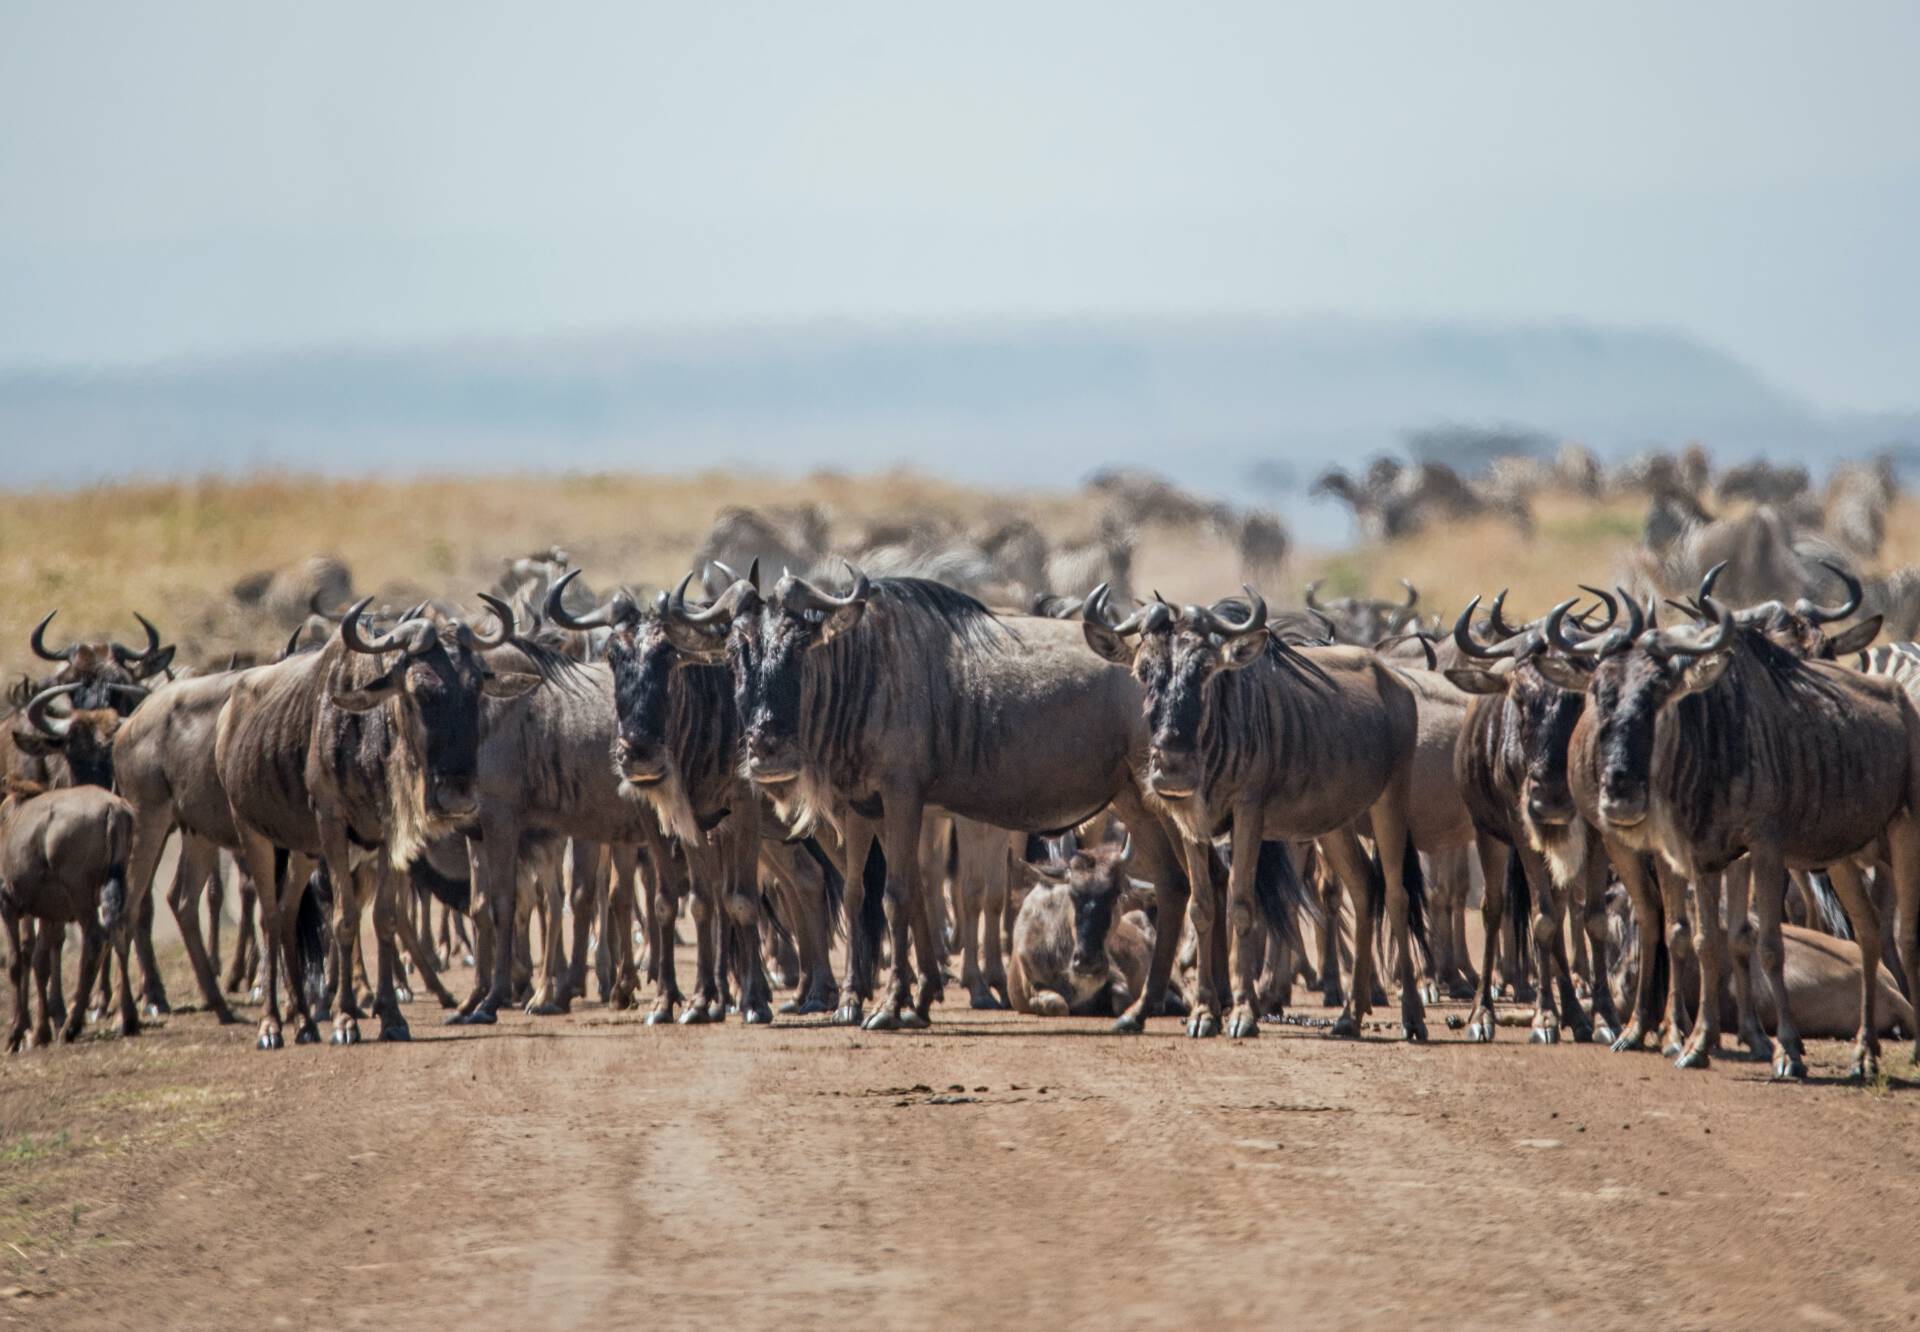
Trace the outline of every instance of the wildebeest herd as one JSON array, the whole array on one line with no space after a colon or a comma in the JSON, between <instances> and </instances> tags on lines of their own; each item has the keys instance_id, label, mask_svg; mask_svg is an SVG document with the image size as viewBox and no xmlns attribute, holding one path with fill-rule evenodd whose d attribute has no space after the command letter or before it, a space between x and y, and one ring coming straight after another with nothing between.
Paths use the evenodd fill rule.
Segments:
<instances>
[{"instance_id":1,"label":"wildebeest herd","mask_svg":"<svg viewBox=\"0 0 1920 1332\"><path fill-rule=\"evenodd\" d=\"M1727 1027L1779 1077L1805 1077L1802 1035L1855 1036L1854 1076L1875 1077L1883 1032L1914 1034L1920 944L1920 646L1881 645L1853 574L1828 566L1843 599L1725 603L1717 563L1684 598L1588 587L1524 623L1476 598L1443 633L1405 598L1320 600L1274 613L1253 589L1201 606L1088 590L1074 612L1016 613L922 576L762 579L757 561L742 572L711 562L648 601L622 590L594 605L567 572L532 606L484 593L478 617L441 605L311 616L272 663L191 674L143 617L144 643L49 644L50 613L30 641L50 670L16 689L1 737L0 890L13 1003L8 1050L79 1035L91 1010L130 1034L167 1004L153 950L153 881L171 837L179 843L169 900L206 1010L236 1022L228 994L253 989L263 1004L257 1043L358 1042L368 1004L384 1041L408 1037L402 1003L418 985L468 1024L491 1024L508 1005L557 1014L588 994L631 1008L650 983L648 1021L772 1023L777 1009L880 1030L927 1026L956 952L970 1003L1047 1015L1106 1015L1121 1033L1179 1014L1191 1036L1255 1037L1303 984L1339 1010L1328 1035L1359 1036L1373 1007L1397 999L1403 1036L1427 1039L1427 1005L1443 993L1469 1000L1467 1039L1493 1039L1498 1001L1531 1006L1530 1039L1657 1045L1684 1067L1706 1066ZM218 905L230 882L242 892L242 926L221 977ZM472 956L472 989L456 997L439 977L462 952ZM78 929L78 985L66 992L61 952ZM1464 922L1477 893L1483 930L1476 958ZM691 988L675 965L684 932L693 936ZM372 906L372 978L360 942Z\"/></svg>"}]
</instances>

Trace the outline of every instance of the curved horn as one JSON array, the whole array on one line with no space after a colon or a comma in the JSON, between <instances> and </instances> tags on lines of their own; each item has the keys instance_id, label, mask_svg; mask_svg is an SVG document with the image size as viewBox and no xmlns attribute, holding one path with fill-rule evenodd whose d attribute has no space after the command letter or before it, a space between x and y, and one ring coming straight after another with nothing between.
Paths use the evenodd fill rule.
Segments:
<instances>
[{"instance_id":1,"label":"curved horn","mask_svg":"<svg viewBox=\"0 0 1920 1332\"><path fill-rule=\"evenodd\" d=\"M830 612L847 608L866 601L871 593L871 583L867 576L849 562L842 560L853 581L852 590L844 597L836 597L823 591L801 576L789 573L784 581L789 581L789 596L792 602L797 603L797 609Z\"/></svg>"},{"instance_id":2,"label":"curved horn","mask_svg":"<svg viewBox=\"0 0 1920 1332\"><path fill-rule=\"evenodd\" d=\"M1235 637L1264 626L1266 622L1266 602L1248 586L1242 585L1249 600L1249 614L1243 622L1237 625L1221 617L1208 607L1189 605L1182 613L1183 621L1205 632L1218 634L1224 637Z\"/></svg>"},{"instance_id":3,"label":"curved horn","mask_svg":"<svg viewBox=\"0 0 1920 1332\"><path fill-rule=\"evenodd\" d=\"M1705 599L1711 595L1715 585L1728 566L1729 561L1723 560L1716 564L1705 573L1699 585L1696 595L1696 602L1704 605Z\"/></svg>"},{"instance_id":4,"label":"curved horn","mask_svg":"<svg viewBox=\"0 0 1920 1332\"><path fill-rule=\"evenodd\" d=\"M1410 610L1417 605L1419 598L1418 589L1407 579L1403 578L1399 580L1408 593L1403 608Z\"/></svg>"},{"instance_id":5,"label":"curved horn","mask_svg":"<svg viewBox=\"0 0 1920 1332\"><path fill-rule=\"evenodd\" d=\"M74 693L82 686L77 683L69 683L44 690L34 695L25 706L25 714L29 723L43 734L57 740L65 740L73 724L71 718L54 718L47 715L46 710L55 698Z\"/></svg>"},{"instance_id":6,"label":"curved horn","mask_svg":"<svg viewBox=\"0 0 1920 1332\"><path fill-rule=\"evenodd\" d=\"M1120 864L1124 866L1130 862L1133 852L1133 839L1130 829L1125 835L1119 855Z\"/></svg>"},{"instance_id":7,"label":"curved horn","mask_svg":"<svg viewBox=\"0 0 1920 1332\"><path fill-rule=\"evenodd\" d=\"M1317 589L1321 584L1321 580L1315 580L1306 585L1304 603L1307 608L1316 611L1324 611L1325 607L1316 600Z\"/></svg>"},{"instance_id":8,"label":"curved horn","mask_svg":"<svg viewBox=\"0 0 1920 1332\"><path fill-rule=\"evenodd\" d=\"M285 644L279 658L283 660L294 655L297 651L302 637L308 625L309 621L304 620L295 627Z\"/></svg>"},{"instance_id":9,"label":"curved horn","mask_svg":"<svg viewBox=\"0 0 1920 1332\"><path fill-rule=\"evenodd\" d=\"M1709 597L1703 603L1703 609L1711 614L1715 622L1714 631L1710 637L1689 642L1666 634L1656 635L1649 645L1650 651L1662 658L1682 657L1687 658L1715 653L1728 646L1736 630L1734 619L1725 606Z\"/></svg>"},{"instance_id":10,"label":"curved horn","mask_svg":"<svg viewBox=\"0 0 1920 1332\"><path fill-rule=\"evenodd\" d=\"M1480 598L1477 594L1468 604L1456 621L1453 631L1453 638L1460 651L1468 657L1483 660L1495 660L1509 657L1511 653L1504 650L1506 643L1489 647L1474 640L1471 630L1472 619L1480 604Z\"/></svg>"},{"instance_id":11,"label":"curved horn","mask_svg":"<svg viewBox=\"0 0 1920 1332\"><path fill-rule=\"evenodd\" d=\"M77 649L77 644L69 645L57 652L47 648L44 639L45 630L57 613L57 608L45 615L36 626L30 638L30 645L35 655L47 661L62 662L69 662Z\"/></svg>"},{"instance_id":12,"label":"curved horn","mask_svg":"<svg viewBox=\"0 0 1920 1332\"><path fill-rule=\"evenodd\" d=\"M118 682L112 682L107 685L108 692L117 693L130 698L135 706L146 699L152 691L145 686Z\"/></svg>"},{"instance_id":13,"label":"curved horn","mask_svg":"<svg viewBox=\"0 0 1920 1332\"><path fill-rule=\"evenodd\" d=\"M1629 611L1629 619L1625 631L1625 638L1628 643L1637 642L1646 628L1646 618L1640 603L1623 589L1616 586L1616 590Z\"/></svg>"},{"instance_id":14,"label":"curved horn","mask_svg":"<svg viewBox=\"0 0 1920 1332\"><path fill-rule=\"evenodd\" d=\"M498 629L494 634L486 635L476 630L472 631L472 638L475 645L484 649L499 647L514 637L517 632L517 622L514 610L510 605L488 593L482 592L477 595L487 606L498 622Z\"/></svg>"},{"instance_id":15,"label":"curved horn","mask_svg":"<svg viewBox=\"0 0 1920 1332\"><path fill-rule=\"evenodd\" d=\"M1859 580L1846 570L1822 559L1820 564L1843 582L1847 589L1848 601L1836 609L1817 606L1809 599L1800 599L1795 606L1796 612L1816 624L1820 624L1846 618L1858 611L1863 599L1863 589Z\"/></svg>"},{"instance_id":16,"label":"curved horn","mask_svg":"<svg viewBox=\"0 0 1920 1332\"><path fill-rule=\"evenodd\" d=\"M733 619L734 600L725 593L708 606L698 609L690 608L685 597L693 575L689 572L679 583L668 600L666 613L678 621L701 628L703 632L722 634ZM728 588L729 594L741 581L735 578Z\"/></svg>"},{"instance_id":17,"label":"curved horn","mask_svg":"<svg viewBox=\"0 0 1920 1332\"><path fill-rule=\"evenodd\" d=\"M111 642L110 648L115 660L128 669L147 663L157 655L161 647L161 637L154 625L138 611L133 611L134 617L141 623L147 638L147 647L143 650L135 650L117 642Z\"/></svg>"},{"instance_id":18,"label":"curved horn","mask_svg":"<svg viewBox=\"0 0 1920 1332\"><path fill-rule=\"evenodd\" d=\"M361 617L374 598L370 595L357 602L345 613L339 624L341 639L350 650L360 653L374 655L402 647L411 647L414 637L411 631L401 633L413 621L404 621L393 630L369 640L363 637L361 631Z\"/></svg>"},{"instance_id":19,"label":"curved horn","mask_svg":"<svg viewBox=\"0 0 1920 1332\"><path fill-rule=\"evenodd\" d=\"M623 588L615 592L608 602L579 617L569 614L562 603L565 590L583 570L573 568L550 586L542 609L546 618L567 629L582 632L615 625L638 617L639 611L631 595Z\"/></svg>"},{"instance_id":20,"label":"curved horn","mask_svg":"<svg viewBox=\"0 0 1920 1332\"><path fill-rule=\"evenodd\" d=\"M1139 632L1145 627L1150 608L1165 604L1157 599L1138 609L1124 620L1116 622L1111 619L1110 610L1109 583L1103 582L1090 592L1082 604L1083 619L1123 636Z\"/></svg>"},{"instance_id":21,"label":"curved horn","mask_svg":"<svg viewBox=\"0 0 1920 1332\"><path fill-rule=\"evenodd\" d=\"M1503 614L1504 603L1509 592L1509 588L1502 588L1490 605L1488 616L1490 626L1498 639L1503 641L1515 637L1522 630L1505 622Z\"/></svg>"},{"instance_id":22,"label":"curved horn","mask_svg":"<svg viewBox=\"0 0 1920 1332\"><path fill-rule=\"evenodd\" d=\"M1616 624L1619 614L1619 603L1614 595L1602 589L1585 584L1579 585L1581 590L1595 596L1607 609L1607 620L1595 628L1593 632L1603 632L1611 628Z\"/></svg>"}]
</instances>

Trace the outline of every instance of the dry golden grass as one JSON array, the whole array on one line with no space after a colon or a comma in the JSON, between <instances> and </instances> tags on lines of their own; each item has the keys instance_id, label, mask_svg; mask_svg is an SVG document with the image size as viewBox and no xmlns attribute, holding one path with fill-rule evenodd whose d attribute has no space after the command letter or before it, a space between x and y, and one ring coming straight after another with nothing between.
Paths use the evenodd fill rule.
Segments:
<instances>
[{"instance_id":1,"label":"dry golden grass","mask_svg":"<svg viewBox=\"0 0 1920 1332\"><path fill-rule=\"evenodd\" d=\"M717 510L729 504L820 503L841 532L875 521L931 514L970 527L1020 512L1063 538L1092 528L1095 502L1068 492L998 492L952 485L903 471L855 477L821 473L798 480L718 473L678 476L615 474L347 481L284 475L100 487L74 492L0 494L0 667L9 677L32 667L26 636L39 616L58 606L54 640L110 635L138 642L130 610L141 609L182 644L184 661L219 661L231 650L272 651L281 633L238 610L230 588L249 572L284 567L324 552L347 562L357 587L396 604L430 594L468 602L501 574L503 561L559 542L594 584L657 587L679 578ZM1261 588L1273 606L1295 604L1307 579L1325 578L1328 596L1354 592L1393 595L1402 575L1420 585L1423 608L1444 611L1509 585L1515 610L1535 614L1583 582L1609 578L1640 532L1644 502L1545 495L1536 499L1537 532L1528 538L1498 519L1451 524L1396 543L1296 555L1284 575ZM1180 601L1205 599L1235 591L1241 577L1233 550L1211 539L1150 529L1142 535L1134 582ZM1920 561L1920 527L1913 504L1903 503L1890 524L1888 563Z\"/></svg>"}]
</instances>

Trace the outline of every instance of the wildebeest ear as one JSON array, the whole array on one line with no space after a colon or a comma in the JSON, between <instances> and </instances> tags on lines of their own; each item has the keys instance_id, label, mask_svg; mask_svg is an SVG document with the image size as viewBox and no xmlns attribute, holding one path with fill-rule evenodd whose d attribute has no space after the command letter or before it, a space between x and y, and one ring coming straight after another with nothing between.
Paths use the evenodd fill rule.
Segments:
<instances>
[{"instance_id":1,"label":"wildebeest ear","mask_svg":"<svg viewBox=\"0 0 1920 1332\"><path fill-rule=\"evenodd\" d=\"M812 645L816 647L823 646L840 634L850 630L859 622L866 608L865 601L857 601L850 605L840 607L832 612L822 625Z\"/></svg>"},{"instance_id":2,"label":"wildebeest ear","mask_svg":"<svg viewBox=\"0 0 1920 1332\"><path fill-rule=\"evenodd\" d=\"M337 707L351 713L364 713L370 711L395 694L403 687L409 660L403 655L398 662L380 677L360 688L330 691L330 701Z\"/></svg>"},{"instance_id":3,"label":"wildebeest ear","mask_svg":"<svg viewBox=\"0 0 1920 1332\"><path fill-rule=\"evenodd\" d=\"M1829 653L1836 658L1866 649L1878 636L1883 625L1883 616L1875 615L1829 638L1825 645Z\"/></svg>"},{"instance_id":4,"label":"wildebeest ear","mask_svg":"<svg viewBox=\"0 0 1920 1332\"><path fill-rule=\"evenodd\" d=\"M1732 659L1731 652L1724 651L1691 659L1681 672L1680 685L1669 701L1710 688L1722 675Z\"/></svg>"},{"instance_id":5,"label":"wildebeest ear","mask_svg":"<svg viewBox=\"0 0 1920 1332\"><path fill-rule=\"evenodd\" d=\"M63 747L63 741L47 735L37 729L30 727L24 727L13 731L13 740L16 747L24 753L37 757L45 757L59 752Z\"/></svg>"},{"instance_id":6,"label":"wildebeest ear","mask_svg":"<svg viewBox=\"0 0 1920 1332\"><path fill-rule=\"evenodd\" d=\"M1230 670L1238 670L1259 659L1265 652L1271 640L1270 632L1264 624L1243 633L1237 634L1222 643L1219 650L1221 666Z\"/></svg>"},{"instance_id":7,"label":"wildebeest ear","mask_svg":"<svg viewBox=\"0 0 1920 1332\"><path fill-rule=\"evenodd\" d=\"M1496 672L1476 667L1459 666L1446 669L1443 673L1450 682L1463 691L1472 694L1493 695L1506 693L1509 678Z\"/></svg>"},{"instance_id":8,"label":"wildebeest ear","mask_svg":"<svg viewBox=\"0 0 1920 1332\"><path fill-rule=\"evenodd\" d=\"M1585 692L1592 673L1565 658L1551 655L1543 655L1534 659L1535 667L1548 681L1565 690L1577 693Z\"/></svg>"},{"instance_id":9,"label":"wildebeest ear","mask_svg":"<svg viewBox=\"0 0 1920 1332\"><path fill-rule=\"evenodd\" d=\"M532 672L490 672L483 683L483 693L490 698L503 700L521 697L539 683L540 677Z\"/></svg>"},{"instance_id":10,"label":"wildebeest ear","mask_svg":"<svg viewBox=\"0 0 1920 1332\"><path fill-rule=\"evenodd\" d=\"M1137 644L1126 637L1089 620L1083 622L1083 631L1085 639L1094 652L1107 661L1130 669L1134 662Z\"/></svg>"}]
</instances>

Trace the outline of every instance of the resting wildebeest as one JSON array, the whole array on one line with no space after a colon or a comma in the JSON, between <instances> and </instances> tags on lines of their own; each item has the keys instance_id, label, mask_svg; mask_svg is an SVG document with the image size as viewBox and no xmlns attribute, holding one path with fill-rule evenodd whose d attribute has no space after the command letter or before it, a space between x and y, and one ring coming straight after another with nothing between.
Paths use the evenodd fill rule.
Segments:
<instances>
[{"instance_id":1,"label":"resting wildebeest","mask_svg":"<svg viewBox=\"0 0 1920 1332\"><path fill-rule=\"evenodd\" d=\"M786 815L839 820L845 854L848 920L862 921L867 889L863 868L876 841L883 846L892 921L893 984L867 1025L878 1029L924 1024L943 987L938 950L924 901L918 852L923 814L929 806L1012 831L1054 833L1076 826L1111 805L1134 836L1136 865L1156 887L1160 920L1181 919L1188 889L1166 827L1144 804L1135 767L1146 743L1139 687L1130 675L1087 657L1077 625L1049 619L996 615L975 600L942 585L911 579L871 579L851 570L851 592L836 597L789 573L764 601L750 579L739 580L705 611L690 611L679 596L669 601L667 627L688 651L731 662L744 721L744 772ZM1160 931L1147 981L1115 1029L1136 1032L1163 996L1179 939L1173 929ZM871 950L856 946L837 1021L855 1023L874 987ZM925 970L917 990L909 956L909 929Z\"/></svg>"},{"instance_id":2,"label":"resting wildebeest","mask_svg":"<svg viewBox=\"0 0 1920 1332\"><path fill-rule=\"evenodd\" d=\"M1719 875L1743 853L1749 855L1759 924L1758 951L1779 1016L1772 1057L1775 1076L1805 1077L1805 1062L1783 975L1782 917L1787 867L1829 868L1862 947L1862 1018L1852 1073L1871 1078L1879 1065L1873 970L1880 955L1880 920L1851 860L1885 836L1894 870L1900 939L1906 945L1920 900L1920 828L1914 820L1920 777L1920 717L1896 680L1860 675L1830 662L1801 660L1757 631L1738 626L1732 613L1708 595L1701 605L1712 627L1680 631L1649 628L1638 604L1629 602L1630 623L1600 639L1561 645L1539 665L1548 680L1588 697L1570 749L1570 781L1584 817L1600 829L1622 880L1639 877L1639 852L1658 855L1696 885L1699 919L1720 920ZM1718 1005L1708 1003L1679 1059L1683 1066L1703 1066L1719 1037ZM1717 993L1722 965L1716 931L1696 934L1706 994ZM1909 987L1920 986L1920 949L1902 948Z\"/></svg>"},{"instance_id":3,"label":"resting wildebeest","mask_svg":"<svg viewBox=\"0 0 1920 1332\"><path fill-rule=\"evenodd\" d=\"M1023 899L1014 923L1009 989L1014 1010L1041 1016L1117 1016L1129 1006L1145 981L1155 944L1155 929L1143 912L1152 900L1151 886L1134 884L1127 874L1130 847L1109 843L1074 853L1064 865L1030 866L1041 881ZM1176 989L1170 987L1165 1010L1176 1014L1185 1007Z\"/></svg>"},{"instance_id":4,"label":"resting wildebeest","mask_svg":"<svg viewBox=\"0 0 1920 1332\"><path fill-rule=\"evenodd\" d=\"M29 999L28 972L21 921L28 916L38 920L31 963L41 1002L35 1044L51 1043L49 988L61 985L54 944L68 923L79 925L82 936L79 984L61 1033L63 1041L75 1040L83 1026L86 1003L109 936L119 928L125 904L127 857L131 839L132 812L125 802L99 786L83 785L49 791L10 777L0 789L0 920L7 934L9 979L15 1010L5 1046L9 1053L20 1050L27 1031ZM121 989L122 1029L126 1035L138 1030L138 1019L124 975Z\"/></svg>"},{"instance_id":5,"label":"resting wildebeest","mask_svg":"<svg viewBox=\"0 0 1920 1332\"><path fill-rule=\"evenodd\" d=\"M1414 694L1400 674L1368 650L1350 647L1294 648L1270 632L1264 601L1249 589L1241 620L1227 620L1219 609L1191 605L1178 612L1157 599L1119 624L1106 619L1104 587L1093 590L1082 611L1085 640L1102 659L1127 668L1142 686L1150 728L1148 787L1183 835L1194 896L1193 922L1201 944L1200 978L1188 1032L1202 1037L1219 1031L1223 961L1231 968L1232 1011L1226 1029L1233 1038L1258 1035L1257 986L1266 938L1255 929L1255 871L1263 839L1316 839L1355 905L1356 974L1335 1034L1356 1036L1372 1001L1373 872L1359 839L1363 830L1375 837L1402 994L1402 1025L1409 1039L1424 1039L1423 1005L1414 977L1408 930L1425 939L1418 909L1425 885L1408 821L1419 716ZM1213 838L1224 829L1231 834L1232 855L1225 912L1219 914L1210 871ZM1214 930L1219 918L1228 924L1229 961Z\"/></svg>"},{"instance_id":6,"label":"resting wildebeest","mask_svg":"<svg viewBox=\"0 0 1920 1332\"><path fill-rule=\"evenodd\" d=\"M382 1039L405 1039L408 1032L393 992L393 935L400 925L395 875L403 872L428 841L476 814L476 758L481 742L481 697L514 698L540 683L534 673L494 671L479 655L512 634L512 611L489 597L500 627L484 637L463 623L410 618L372 641L362 637L360 618L370 598L351 608L326 648L243 673L235 682L215 728L215 769L231 809L243 864L257 885L264 934L292 954L286 937L311 861L324 861L336 895L335 1044L357 1043L359 1010L347 950L360 929L364 880L371 880L380 957L377 1006ZM269 1050L282 1045L276 950L268 945L267 1008L258 1045ZM293 986L297 1043L318 1040L304 987ZM276 879L275 848L288 854L286 879Z\"/></svg>"}]
</instances>

